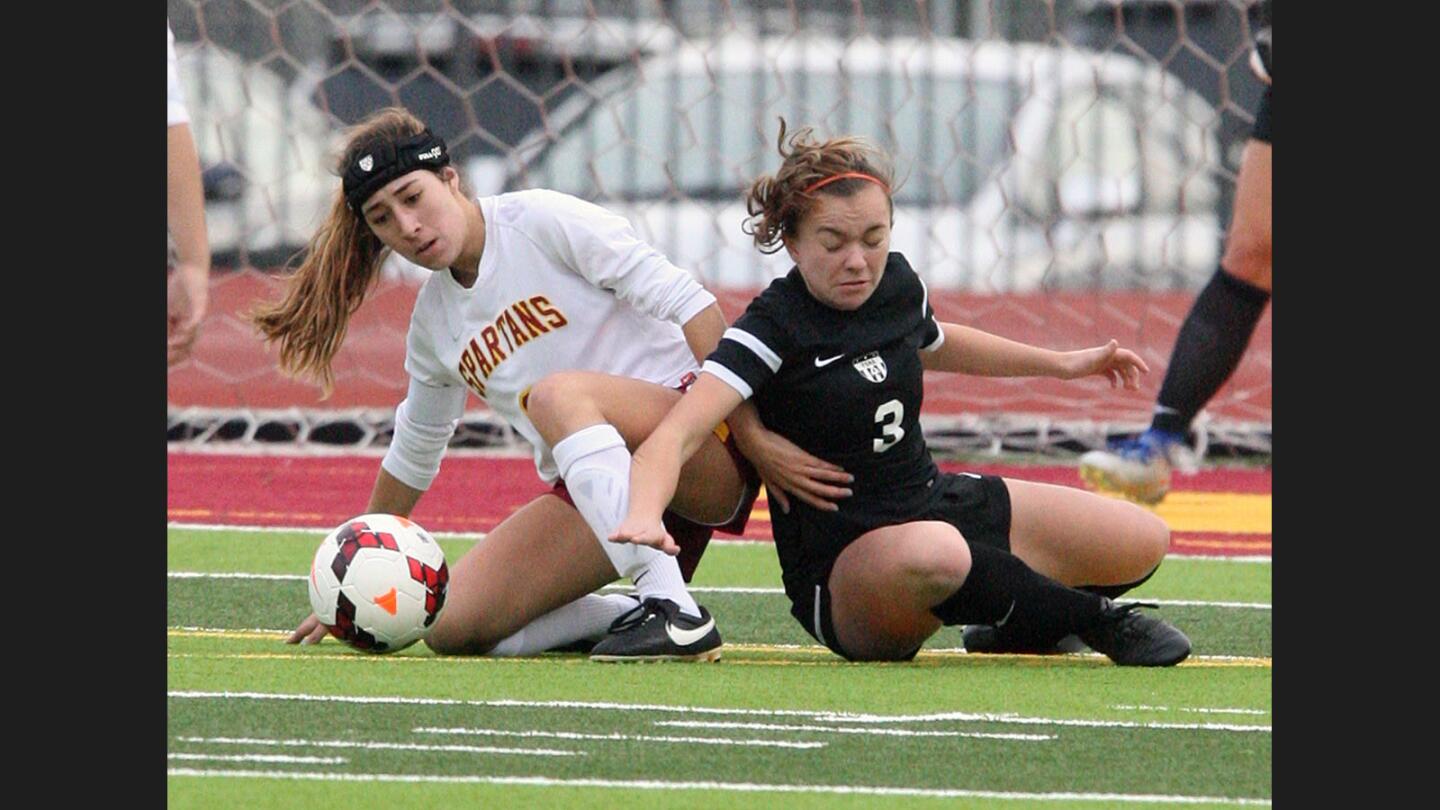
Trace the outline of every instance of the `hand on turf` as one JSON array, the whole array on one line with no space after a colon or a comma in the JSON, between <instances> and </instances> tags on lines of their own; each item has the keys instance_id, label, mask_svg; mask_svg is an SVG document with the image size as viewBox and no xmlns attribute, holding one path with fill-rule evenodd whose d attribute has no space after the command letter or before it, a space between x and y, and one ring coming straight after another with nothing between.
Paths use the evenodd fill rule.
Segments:
<instances>
[{"instance_id":1,"label":"hand on turf","mask_svg":"<svg viewBox=\"0 0 1440 810\"><path fill-rule=\"evenodd\" d=\"M1109 379L1112 389L1122 384L1126 390L1139 390L1139 379L1141 374L1148 374L1149 368L1140 357L1131 350L1120 348L1117 341L1112 339L1104 346L1062 353L1061 379L1071 379L1094 375Z\"/></svg>"},{"instance_id":2,"label":"hand on turf","mask_svg":"<svg viewBox=\"0 0 1440 810\"><path fill-rule=\"evenodd\" d=\"M661 520L640 520L628 517L624 520L609 537L610 542L625 542L654 547L672 556L677 555L680 549L673 537L666 530Z\"/></svg>"},{"instance_id":3,"label":"hand on turf","mask_svg":"<svg viewBox=\"0 0 1440 810\"><path fill-rule=\"evenodd\" d=\"M287 644L317 644L327 635L329 628L321 622L316 615L312 613L286 639Z\"/></svg>"},{"instance_id":4,"label":"hand on turf","mask_svg":"<svg viewBox=\"0 0 1440 810\"><path fill-rule=\"evenodd\" d=\"M853 483L853 476L841 467L812 455L778 434L761 428L742 442L738 432L735 436L744 456L754 465L767 491L785 513L790 511L788 495L792 495L818 509L826 511L838 511L837 500L852 496L852 490L842 485Z\"/></svg>"}]
</instances>

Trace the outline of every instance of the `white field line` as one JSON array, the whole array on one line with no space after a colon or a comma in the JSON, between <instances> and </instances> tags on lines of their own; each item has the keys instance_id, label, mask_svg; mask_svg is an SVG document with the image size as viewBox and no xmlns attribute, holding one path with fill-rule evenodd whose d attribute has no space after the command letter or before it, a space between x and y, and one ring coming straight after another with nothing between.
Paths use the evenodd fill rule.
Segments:
<instances>
[{"instance_id":1,"label":"white field line","mask_svg":"<svg viewBox=\"0 0 1440 810\"><path fill-rule=\"evenodd\" d=\"M215 572L171 571L166 573L169 579L222 579L303 581L308 577L298 574L265 574L238 572ZM1222 608L1271 610L1272 605L1264 603L1224 602L1189 600L1145 599L1161 605L1218 607ZM784 589L775 587L758 587L701 586L688 588L693 593L757 594L770 595L784 595ZM623 592L633 589L622 585L608 585L601 590Z\"/></svg>"},{"instance_id":2,"label":"white field line","mask_svg":"<svg viewBox=\"0 0 1440 810\"><path fill-rule=\"evenodd\" d=\"M205 737L182 736L174 738L182 742L216 744L294 747L322 747L376 750L402 750L444 752L506 754L546 756L584 756L585 752L568 750L494 747L455 745L426 745L422 744L343 740L321 740L253 738Z\"/></svg>"},{"instance_id":3,"label":"white field line","mask_svg":"<svg viewBox=\"0 0 1440 810\"><path fill-rule=\"evenodd\" d=\"M183 571L168 571L166 577L170 579L230 579L261 580L302 581L307 579L306 575L277 574L267 574L236 572L205 572Z\"/></svg>"},{"instance_id":4,"label":"white field line","mask_svg":"<svg viewBox=\"0 0 1440 810\"><path fill-rule=\"evenodd\" d=\"M752 709L652 704L634 704L594 701L532 701L508 699L488 700L472 700L378 696L331 695L250 692L169 690L167 697L187 699L228 699L283 700L369 704L431 705L453 705L499 707L582 709L771 717L797 717L819 722L875 723L944 722L985 722L1005 724L1241 732L1272 732L1269 725L1239 725L1204 723L1169 723L1028 717L1011 714L952 712L918 715L887 715L792 709Z\"/></svg>"},{"instance_id":5,"label":"white field line","mask_svg":"<svg viewBox=\"0 0 1440 810\"><path fill-rule=\"evenodd\" d=\"M341 757L322 757L254 754L234 755L191 753L168 753L166 758L174 760L201 760L231 762L259 762L282 763L311 764L341 764L348 763L348 759Z\"/></svg>"},{"instance_id":6,"label":"white field line","mask_svg":"<svg viewBox=\"0 0 1440 810\"><path fill-rule=\"evenodd\" d=\"M284 527L193 523L177 521L167 521L167 528L203 531L237 531L287 533L306 533L323 537L328 530L321 527ZM1271 564L1273 559L1267 555L1222 556L1170 554L1165 559ZM762 548L773 546L773 540L761 538L715 538L710 541L710 545ZM430 535L443 539L484 539L486 532L459 532L435 531Z\"/></svg>"},{"instance_id":7,"label":"white field line","mask_svg":"<svg viewBox=\"0 0 1440 810\"><path fill-rule=\"evenodd\" d=\"M757 739L716 738L630 735L617 733L599 734L572 732L555 732L535 730L518 731L478 728L453 728L419 727L411 730L416 733L460 735L518 737L525 738L535 737L574 740L590 740L637 741L696 744L727 745L810 749L827 747L825 742L793 742Z\"/></svg>"},{"instance_id":8,"label":"white field line","mask_svg":"<svg viewBox=\"0 0 1440 810\"><path fill-rule=\"evenodd\" d=\"M1045 741L1059 739L1053 735L914 730L879 728L861 728L830 726L690 721L654 721L657 726L670 727L793 731L803 731L891 736L958 737L1023 741Z\"/></svg>"},{"instance_id":9,"label":"white field line","mask_svg":"<svg viewBox=\"0 0 1440 810\"><path fill-rule=\"evenodd\" d=\"M905 788L846 785L800 785L714 782L670 782L651 780L561 779L541 777L451 776L420 774L344 774L285 771L201 770L184 768L169 768L166 775L208 778L246 778L360 782L380 782L505 785L514 786L612 788L628 790L696 790L753 793L777 793L906 796L933 798L970 798L1039 801L1067 801L1238 805L1271 806L1270 799L1169 795L1091 793L1041 793Z\"/></svg>"},{"instance_id":10,"label":"white field line","mask_svg":"<svg viewBox=\"0 0 1440 810\"><path fill-rule=\"evenodd\" d=\"M1114 705L1109 708L1120 710L1155 711L1165 712L1169 710L1192 713L1219 714L1262 715L1270 714L1268 710L1232 708L1215 708L1179 707L1174 709L1162 706L1134 705Z\"/></svg>"}]
</instances>

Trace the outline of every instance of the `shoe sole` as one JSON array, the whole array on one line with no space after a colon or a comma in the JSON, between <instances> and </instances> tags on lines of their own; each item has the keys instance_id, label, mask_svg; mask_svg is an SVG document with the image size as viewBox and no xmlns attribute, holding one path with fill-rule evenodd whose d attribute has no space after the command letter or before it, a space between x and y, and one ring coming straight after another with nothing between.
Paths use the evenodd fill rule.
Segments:
<instances>
[{"instance_id":1,"label":"shoe sole","mask_svg":"<svg viewBox=\"0 0 1440 810\"><path fill-rule=\"evenodd\" d=\"M1147 505L1153 506L1162 502L1168 492L1168 486L1156 493L1152 492L1137 492L1110 476L1108 472L1098 468L1081 466L1080 475L1083 481L1095 489L1105 491L1117 493L1133 501Z\"/></svg>"},{"instance_id":2,"label":"shoe sole","mask_svg":"<svg viewBox=\"0 0 1440 810\"><path fill-rule=\"evenodd\" d=\"M1188 648L1184 653L1175 658L1162 661L1137 663L1120 664L1116 661L1116 666L1143 667L1168 667L1177 665L1187 659L1192 652Z\"/></svg>"},{"instance_id":3,"label":"shoe sole","mask_svg":"<svg viewBox=\"0 0 1440 810\"><path fill-rule=\"evenodd\" d=\"M644 663L672 661L677 662L707 663L719 661L721 657L721 648L718 647L710 650L688 655L669 654L641 656L604 655L591 655L588 660L605 663Z\"/></svg>"},{"instance_id":4,"label":"shoe sole","mask_svg":"<svg viewBox=\"0 0 1440 810\"><path fill-rule=\"evenodd\" d=\"M1053 647L1045 649L1004 649L998 648L984 649L982 645L978 650L965 647L967 654L990 655L1021 655L1044 656L1057 656L1075 653L1084 653L1090 651L1078 637L1071 634L1062 639Z\"/></svg>"}]
</instances>

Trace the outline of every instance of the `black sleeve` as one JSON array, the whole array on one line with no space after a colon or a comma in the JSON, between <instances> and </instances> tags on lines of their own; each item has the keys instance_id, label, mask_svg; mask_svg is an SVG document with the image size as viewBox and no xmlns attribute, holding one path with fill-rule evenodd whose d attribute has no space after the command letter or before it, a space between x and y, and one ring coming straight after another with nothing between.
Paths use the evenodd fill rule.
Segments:
<instances>
[{"instance_id":1,"label":"black sleeve","mask_svg":"<svg viewBox=\"0 0 1440 810\"><path fill-rule=\"evenodd\" d=\"M920 311L920 318L917 325L918 339L918 344L921 350L933 351L939 348L943 343L943 332L935 316L935 312L929 301L928 288L918 274L913 271L907 263L904 268L913 278L915 284L919 287L921 300Z\"/></svg>"},{"instance_id":2,"label":"black sleeve","mask_svg":"<svg viewBox=\"0 0 1440 810\"><path fill-rule=\"evenodd\" d=\"M766 294L754 300L737 321L725 331L719 344L704 362L703 371L712 373L728 384L747 399L760 389L778 372L793 341L774 317Z\"/></svg>"}]
</instances>

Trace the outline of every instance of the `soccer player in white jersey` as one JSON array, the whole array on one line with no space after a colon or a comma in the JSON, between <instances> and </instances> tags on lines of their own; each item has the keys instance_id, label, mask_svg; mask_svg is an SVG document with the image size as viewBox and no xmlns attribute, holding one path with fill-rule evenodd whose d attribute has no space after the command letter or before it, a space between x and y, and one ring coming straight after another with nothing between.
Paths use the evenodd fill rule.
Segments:
<instances>
[{"instance_id":1,"label":"soccer player in white jersey","mask_svg":"<svg viewBox=\"0 0 1440 810\"><path fill-rule=\"evenodd\" d=\"M778 145L783 161L776 175L761 177L751 186L749 231L762 251L786 250L797 266L753 300L703 365L704 373L635 453L629 513L612 538L673 549L660 517L683 465L718 422L744 401L753 401L768 426L801 447L854 473L853 493L834 510L816 510L803 503L790 511L771 511L778 556L793 615L822 645L851 660L906 660L943 625L965 624L964 644L970 652L1056 652L1071 635L1122 665L1171 666L1192 650L1184 633L1155 617L1110 600L1148 578L1165 555L1170 531L1160 519L1133 504L1076 489L972 473L940 473L926 446L919 423L925 370L992 376L1104 377L1133 391L1146 367L1138 356L1117 344L1065 352L1045 350L935 318L924 283L901 253L890 251L893 173L886 155L857 137L816 140L803 128L786 143L783 119Z\"/></svg>"},{"instance_id":2,"label":"soccer player in white jersey","mask_svg":"<svg viewBox=\"0 0 1440 810\"><path fill-rule=\"evenodd\" d=\"M167 285L167 363L172 366L189 356L207 308L211 256L205 226L203 193L200 167L177 69L173 34L167 22L167 222L175 251L175 266Z\"/></svg>"},{"instance_id":3,"label":"soccer player in white jersey","mask_svg":"<svg viewBox=\"0 0 1440 810\"><path fill-rule=\"evenodd\" d=\"M713 295L641 240L622 217L567 195L539 189L474 199L466 192L441 139L405 110L390 107L352 129L341 158L342 189L278 303L260 306L251 317L267 339L278 343L282 369L316 378L328 390L333 381L330 363L342 340L348 315L360 305L389 250L434 272L418 294L407 339L408 393L396 410L394 435L365 511L408 515L438 473L443 453L472 392L533 444L538 473L557 487L513 513L452 567L447 607L426 639L434 651L451 654L529 654L590 639L619 640L608 652L597 647L596 660L716 660L722 642L713 620L684 587L712 527L743 528L761 479L734 447L740 442L763 476L811 502L844 496L845 473L765 431L752 411L739 413L704 445L671 503L671 515L693 543L688 565L653 549L606 542L625 510L630 453L676 401L726 327ZM589 420L552 417L553 396L531 388L549 373L566 370L606 373L626 407L593 411ZM289 638L318 642L326 630L312 614ZM592 593L621 575L634 581L636 595ZM585 402L609 401L603 392L585 391Z\"/></svg>"}]
</instances>

